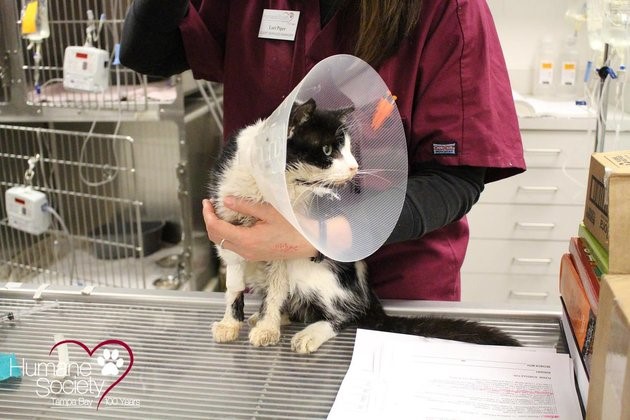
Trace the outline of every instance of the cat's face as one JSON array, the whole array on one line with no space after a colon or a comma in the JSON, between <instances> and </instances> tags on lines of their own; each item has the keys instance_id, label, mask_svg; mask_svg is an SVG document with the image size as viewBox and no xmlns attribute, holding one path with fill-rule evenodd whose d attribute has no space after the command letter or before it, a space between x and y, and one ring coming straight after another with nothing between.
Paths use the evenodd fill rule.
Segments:
<instances>
[{"instance_id":1,"label":"cat's face","mask_svg":"<svg viewBox=\"0 0 630 420\"><path fill-rule=\"evenodd\" d=\"M354 177L358 171L358 164L351 151L351 140L345 125L346 116L354 109L348 108L337 110L324 110L317 108L315 100L311 99L304 103L293 107L290 118L287 145L287 171L295 180L309 184L337 185L345 183Z\"/></svg>"}]
</instances>

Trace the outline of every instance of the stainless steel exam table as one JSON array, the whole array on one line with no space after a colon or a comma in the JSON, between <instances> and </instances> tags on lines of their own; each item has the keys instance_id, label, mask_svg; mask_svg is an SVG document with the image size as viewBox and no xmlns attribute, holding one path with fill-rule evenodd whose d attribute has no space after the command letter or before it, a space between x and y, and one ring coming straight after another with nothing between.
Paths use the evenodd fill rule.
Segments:
<instances>
[{"instance_id":1,"label":"stainless steel exam table","mask_svg":"<svg viewBox=\"0 0 630 420\"><path fill-rule=\"evenodd\" d=\"M244 328L238 341L230 344L217 344L212 341L210 323L221 318L224 310L223 297L220 293L96 288L92 290L65 286L51 286L38 293L36 285L4 285L0 282L0 316L11 312L17 316L12 322L5 318L0 324L0 353L13 353L25 369L20 379L12 378L0 383L0 419L57 419L88 418L145 419L246 419L281 419L326 418L351 360L355 330L347 330L312 355L297 355L289 349L291 336L304 326L296 325L284 326L281 344L266 348L253 348L247 340L248 326ZM476 304L433 302L389 301L384 303L388 312L405 315L432 314L463 317L496 326L516 336L524 345L554 348L560 352L567 352L559 307L482 307ZM63 390L51 387L50 374L46 380L40 368L59 359L56 351L51 352L56 335L83 343L88 350L107 340L118 340L127 344L133 353L133 366L126 375L107 395L96 410L96 399L89 392L90 377L99 383L102 364L97 358L107 346L97 348L91 356L77 344L67 343L69 362L84 367L88 372L75 372ZM246 315L256 310L259 302L256 297L246 296ZM129 365L130 354L120 350L120 375ZM85 400L75 398L85 390ZM86 379L79 388L77 379Z\"/></svg>"}]
</instances>

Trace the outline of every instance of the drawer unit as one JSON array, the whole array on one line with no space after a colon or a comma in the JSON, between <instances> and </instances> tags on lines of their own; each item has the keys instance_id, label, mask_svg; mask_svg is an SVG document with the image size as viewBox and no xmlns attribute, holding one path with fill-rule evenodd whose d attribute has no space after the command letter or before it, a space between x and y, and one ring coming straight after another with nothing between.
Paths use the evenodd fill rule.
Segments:
<instances>
[{"instance_id":1,"label":"drawer unit","mask_svg":"<svg viewBox=\"0 0 630 420\"><path fill-rule=\"evenodd\" d=\"M591 134L586 131L567 131L555 132L531 130L521 132L523 141L523 149L528 168L581 168L588 167L590 156L593 150L593 144L591 140Z\"/></svg>"},{"instance_id":2,"label":"drawer unit","mask_svg":"<svg viewBox=\"0 0 630 420\"><path fill-rule=\"evenodd\" d=\"M569 239L561 241L535 241L496 239L480 239L475 241L475 246L469 247L464 267L467 272L482 273L540 275L556 275L558 271L562 254L567 252Z\"/></svg>"},{"instance_id":3,"label":"drawer unit","mask_svg":"<svg viewBox=\"0 0 630 420\"><path fill-rule=\"evenodd\" d=\"M586 194L587 170L583 169L554 169L532 168L523 173L507 179L487 184L480 199L485 203L512 203L554 205L583 205Z\"/></svg>"},{"instance_id":4,"label":"drawer unit","mask_svg":"<svg viewBox=\"0 0 630 420\"><path fill-rule=\"evenodd\" d=\"M471 211L468 216L471 239L511 239L534 240L552 240L563 241L576 234L578 225L583 215L583 208L576 206L552 206L478 203Z\"/></svg>"},{"instance_id":5,"label":"drawer unit","mask_svg":"<svg viewBox=\"0 0 630 420\"><path fill-rule=\"evenodd\" d=\"M568 251L569 238L575 235L582 219L590 158L594 145L594 132L586 129L586 122L561 119L554 121L543 119L538 122L542 129L536 129L536 121L525 121L526 129L521 130L527 171L511 178L488 184L477 203L468 215L470 230L470 242L462 270L462 300L482 302L495 301L530 301L535 304L558 298L558 276L561 256Z\"/></svg>"},{"instance_id":6,"label":"drawer unit","mask_svg":"<svg viewBox=\"0 0 630 420\"><path fill-rule=\"evenodd\" d=\"M558 290L558 280L556 275L548 276L516 275L514 274L510 275L491 273L469 273L467 276L467 281L462 283L462 295L468 296L468 301L483 302L526 302L534 304L551 303L557 302ZM481 289L484 293L478 293Z\"/></svg>"}]
</instances>

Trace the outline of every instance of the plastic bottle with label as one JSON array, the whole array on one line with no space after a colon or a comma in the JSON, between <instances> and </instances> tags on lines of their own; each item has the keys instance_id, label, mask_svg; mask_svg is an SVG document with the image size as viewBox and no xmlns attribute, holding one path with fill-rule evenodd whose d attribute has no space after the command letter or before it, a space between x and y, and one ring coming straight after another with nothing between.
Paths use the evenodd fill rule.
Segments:
<instances>
[{"instance_id":1,"label":"plastic bottle with label","mask_svg":"<svg viewBox=\"0 0 630 420\"><path fill-rule=\"evenodd\" d=\"M534 96L546 98L551 97L555 94L556 80L556 71L555 67L556 57L556 50L554 44L553 38L549 36L545 36L541 42L540 48L535 61L533 84L532 92Z\"/></svg>"},{"instance_id":2,"label":"plastic bottle with label","mask_svg":"<svg viewBox=\"0 0 630 420\"><path fill-rule=\"evenodd\" d=\"M579 80L578 76L579 66L579 53L577 45L577 39L575 35L570 35L563 46L559 58L559 78L556 92L558 97L562 99L576 99L578 95L578 88Z\"/></svg>"}]
</instances>

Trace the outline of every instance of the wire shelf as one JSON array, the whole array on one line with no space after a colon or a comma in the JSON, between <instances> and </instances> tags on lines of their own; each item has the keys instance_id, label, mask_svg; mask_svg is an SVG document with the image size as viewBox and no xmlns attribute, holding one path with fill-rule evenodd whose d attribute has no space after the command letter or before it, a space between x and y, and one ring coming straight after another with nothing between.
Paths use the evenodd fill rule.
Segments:
<instances>
[{"instance_id":1,"label":"wire shelf","mask_svg":"<svg viewBox=\"0 0 630 420\"><path fill-rule=\"evenodd\" d=\"M36 60L37 44L31 44L29 40L22 39L25 78L28 88L26 99L28 105L46 107L98 110L145 111L151 103L164 104L173 103L176 98L176 88L169 79L160 79L150 83L146 77L116 63L116 49L120 42L124 16L132 0L48 0L48 11L50 36L41 41L41 61ZM109 53L109 87L100 92L93 92L67 89L63 87L64 65L64 58L66 47L75 46L85 46L87 37L86 30L91 26L96 28L101 27L98 38L90 44ZM18 0L18 11L22 8L22 0ZM94 19L87 19L89 10ZM22 23L18 20L18 27Z\"/></svg>"},{"instance_id":2,"label":"wire shelf","mask_svg":"<svg viewBox=\"0 0 630 420\"><path fill-rule=\"evenodd\" d=\"M58 130L28 127L0 125L0 277L10 280L60 284L93 285L124 287L145 287L144 280L143 257L147 248L157 243L145 243L144 224L141 220L142 203L136 199L136 180L132 138L124 136ZM38 155L39 159L33 168L32 187L46 194L48 202L56 213L48 230L40 235L33 235L9 226L5 198L6 189L29 184L24 176L30 160Z\"/></svg>"}]
</instances>

